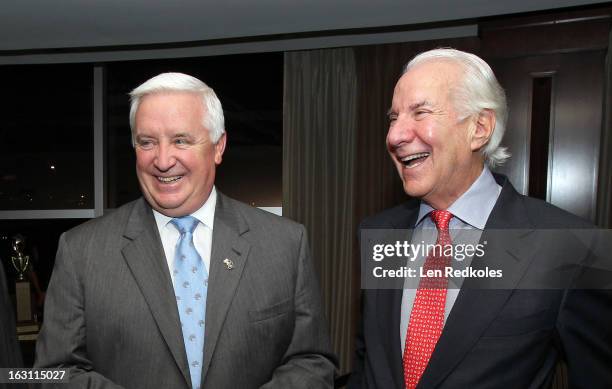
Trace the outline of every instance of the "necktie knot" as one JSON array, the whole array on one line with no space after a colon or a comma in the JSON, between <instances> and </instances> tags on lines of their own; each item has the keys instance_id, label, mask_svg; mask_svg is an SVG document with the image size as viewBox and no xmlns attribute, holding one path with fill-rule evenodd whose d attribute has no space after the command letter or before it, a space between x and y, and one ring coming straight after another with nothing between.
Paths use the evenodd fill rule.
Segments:
<instances>
[{"instance_id":1,"label":"necktie knot","mask_svg":"<svg viewBox=\"0 0 612 389\"><path fill-rule=\"evenodd\" d=\"M187 215L189 216L185 216L178 218L172 218L171 222L179 231L182 234L189 233L193 233L199 222L199 220L193 216Z\"/></svg>"},{"instance_id":2,"label":"necktie knot","mask_svg":"<svg viewBox=\"0 0 612 389\"><path fill-rule=\"evenodd\" d=\"M449 231L449 225L450 221L453 216L449 211L443 210L433 210L430 214L431 219L435 224L438 231Z\"/></svg>"}]
</instances>

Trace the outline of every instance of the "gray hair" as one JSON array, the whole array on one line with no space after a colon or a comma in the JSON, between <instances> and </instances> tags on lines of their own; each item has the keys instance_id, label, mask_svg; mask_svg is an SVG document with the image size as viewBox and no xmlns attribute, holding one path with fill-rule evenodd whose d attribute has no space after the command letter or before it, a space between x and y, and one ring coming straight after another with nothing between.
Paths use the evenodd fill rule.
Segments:
<instances>
[{"instance_id":1,"label":"gray hair","mask_svg":"<svg viewBox=\"0 0 612 389\"><path fill-rule=\"evenodd\" d=\"M142 98L150 94L162 92L187 92L199 94L202 98L203 104L206 111L203 120L203 126L209 130L209 135L212 142L216 144L225 131L224 126L224 118L222 106L214 91L203 82L196 78L182 73L162 73L148 80L130 92L130 111L129 118L132 135L132 142L134 145L135 119L136 113Z\"/></svg>"},{"instance_id":2,"label":"gray hair","mask_svg":"<svg viewBox=\"0 0 612 389\"><path fill-rule=\"evenodd\" d=\"M464 118L478 114L483 110L488 109L494 112L496 123L489 141L482 150L483 154L488 165L492 168L505 162L510 156L507 148L500 146L506 127L508 113L505 93L488 64L479 57L473 54L449 48L439 48L421 53L412 59L405 67L403 73L422 63L430 61L449 61L459 64L463 69L463 78L456 87L453 94L455 107Z\"/></svg>"}]
</instances>

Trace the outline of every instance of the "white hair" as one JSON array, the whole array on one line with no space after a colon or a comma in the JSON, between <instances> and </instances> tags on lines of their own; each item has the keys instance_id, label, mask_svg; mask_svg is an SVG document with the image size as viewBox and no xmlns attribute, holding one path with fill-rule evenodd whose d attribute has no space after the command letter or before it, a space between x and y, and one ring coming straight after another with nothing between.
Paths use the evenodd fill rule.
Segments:
<instances>
[{"instance_id":1,"label":"white hair","mask_svg":"<svg viewBox=\"0 0 612 389\"><path fill-rule=\"evenodd\" d=\"M486 109L490 110L495 114L496 123L489 141L482 150L483 154L488 165L492 168L505 162L510 156L507 148L500 146L506 127L508 113L505 93L488 64L479 57L473 54L449 48L439 48L418 54L405 67L403 73L407 72L414 67L427 61L449 61L459 64L463 69L463 78L455 87L453 93L453 100L455 107L464 118L478 114Z\"/></svg>"},{"instance_id":2,"label":"white hair","mask_svg":"<svg viewBox=\"0 0 612 389\"><path fill-rule=\"evenodd\" d=\"M199 94L202 98L205 111L203 119L203 126L209 130L209 135L212 142L216 144L225 131L224 126L224 118L222 106L214 91L203 82L196 78L182 73L162 73L148 80L130 92L130 111L129 118L132 135L132 142L134 145L135 121L135 116L142 98L148 95L161 92L186 92Z\"/></svg>"}]
</instances>

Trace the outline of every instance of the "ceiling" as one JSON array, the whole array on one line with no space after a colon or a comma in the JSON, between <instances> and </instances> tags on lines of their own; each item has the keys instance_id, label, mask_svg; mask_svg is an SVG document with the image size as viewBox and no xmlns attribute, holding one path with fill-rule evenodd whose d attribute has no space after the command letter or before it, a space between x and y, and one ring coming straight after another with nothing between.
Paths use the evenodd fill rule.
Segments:
<instances>
[{"instance_id":1,"label":"ceiling","mask_svg":"<svg viewBox=\"0 0 612 389\"><path fill-rule=\"evenodd\" d=\"M27 50L61 49L202 41L220 39L359 28L392 26L466 19L488 16L568 7L603 2L584 0L430 0L426 2L414 0L176 0L33 0L5 1L0 9L0 53Z\"/></svg>"}]
</instances>

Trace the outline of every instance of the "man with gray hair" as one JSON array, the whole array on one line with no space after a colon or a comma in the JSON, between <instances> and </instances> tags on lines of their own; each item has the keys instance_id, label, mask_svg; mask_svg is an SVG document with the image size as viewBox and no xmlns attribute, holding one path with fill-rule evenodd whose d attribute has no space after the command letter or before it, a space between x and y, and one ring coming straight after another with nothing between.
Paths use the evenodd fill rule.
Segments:
<instances>
[{"instance_id":1,"label":"man with gray hair","mask_svg":"<svg viewBox=\"0 0 612 389\"><path fill-rule=\"evenodd\" d=\"M572 288L576 279L559 277L565 263L575 264L586 255L579 244L569 239L545 240L543 231L558 229L559 236L568 237L567 228L592 228L590 224L549 204L518 194L505 176L492 173L489 169L503 162L510 154L500 145L507 117L505 95L489 66L476 55L452 49L436 49L417 55L406 67L395 87L390 110L387 149L403 183L404 192L412 198L409 202L366 219L360 225L362 246L372 230L400 230L409 243L429 230L440 247L452 247L456 239L467 239L471 245L484 244L481 258L467 258L459 264L448 254L429 252L414 262L416 284L409 283L409 277L396 284L387 283L385 288L369 288L362 291L362 316L356 341L356 357L348 388L526 388L551 386L559 359L567 364L571 387L599 388L612 387L611 301L609 292ZM490 266L501 277L479 280L461 275L462 280L450 279L457 265L487 274ZM553 287L532 283L526 288L524 281L545 273L544 281L561 280ZM495 245L485 246L497 229L501 231Z\"/></svg>"},{"instance_id":2,"label":"man with gray hair","mask_svg":"<svg viewBox=\"0 0 612 389\"><path fill-rule=\"evenodd\" d=\"M70 384L57 385L66 388L332 388L336 360L331 351L316 279L303 226L230 199L217 191L214 185L216 168L221 162L226 143L222 106L213 90L196 78L181 73L164 73L150 79L131 92L130 122L136 157L136 172L144 198L127 204L109 214L62 234L47 296L45 318L37 346L36 366L69 368Z\"/></svg>"}]
</instances>

